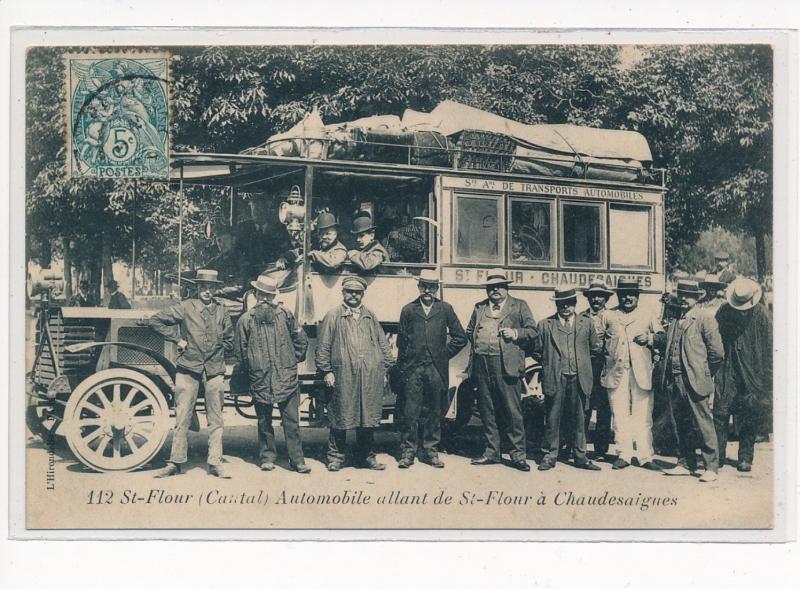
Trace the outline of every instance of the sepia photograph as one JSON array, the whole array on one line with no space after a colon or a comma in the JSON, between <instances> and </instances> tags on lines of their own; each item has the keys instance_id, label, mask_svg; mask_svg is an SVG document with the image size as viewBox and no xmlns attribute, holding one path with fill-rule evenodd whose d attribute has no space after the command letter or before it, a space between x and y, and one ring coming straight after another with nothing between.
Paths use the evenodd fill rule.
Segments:
<instances>
[{"instance_id":1,"label":"sepia photograph","mask_svg":"<svg viewBox=\"0 0 800 589\"><path fill-rule=\"evenodd\" d=\"M31 44L21 47L25 135L24 198L25 340L25 378L12 389L24 402L25 526L26 530L773 530L776 526L776 471L782 472L787 400L773 388L774 314L773 232L775 165L776 48L768 42L730 39L687 43L572 43L496 41L374 44L353 34L346 44L294 43L163 44Z\"/></svg>"}]
</instances>

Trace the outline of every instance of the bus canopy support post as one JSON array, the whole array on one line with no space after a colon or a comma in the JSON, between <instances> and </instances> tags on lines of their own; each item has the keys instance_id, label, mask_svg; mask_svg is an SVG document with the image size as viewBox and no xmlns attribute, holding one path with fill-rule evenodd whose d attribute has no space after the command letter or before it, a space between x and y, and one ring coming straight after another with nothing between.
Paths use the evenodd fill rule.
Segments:
<instances>
[{"instance_id":1,"label":"bus canopy support post","mask_svg":"<svg viewBox=\"0 0 800 589\"><path fill-rule=\"evenodd\" d=\"M184 167L181 161L180 168L179 191L179 214L178 237L177 277L178 293L179 298L181 297L182 289L182 236L184 208Z\"/></svg>"},{"instance_id":2,"label":"bus canopy support post","mask_svg":"<svg viewBox=\"0 0 800 589\"><path fill-rule=\"evenodd\" d=\"M312 319L314 314L314 307L313 294L309 280L310 262L307 254L310 250L311 244L310 234L313 221L312 217L313 205L314 166L306 164L305 171L304 184L305 218L303 226L303 235L302 254L303 258L302 267L302 275L299 282L303 289L302 296L298 298L298 304L300 307L297 314L303 324Z\"/></svg>"}]
</instances>

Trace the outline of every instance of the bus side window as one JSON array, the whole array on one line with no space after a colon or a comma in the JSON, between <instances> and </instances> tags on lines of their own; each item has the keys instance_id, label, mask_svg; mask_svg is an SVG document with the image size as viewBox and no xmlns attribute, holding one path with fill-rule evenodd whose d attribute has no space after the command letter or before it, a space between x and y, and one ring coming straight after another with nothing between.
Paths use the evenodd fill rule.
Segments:
<instances>
[{"instance_id":1,"label":"bus side window","mask_svg":"<svg viewBox=\"0 0 800 589\"><path fill-rule=\"evenodd\" d=\"M609 235L610 260L612 267L641 268L649 268L652 264L651 248L652 234L651 207L619 204L611 204L609 208Z\"/></svg>"},{"instance_id":2,"label":"bus side window","mask_svg":"<svg viewBox=\"0 0 800 589\"><path fill-rule=\"evenodd\" d=\"M604 224L603 205L590 203L562 203L563 261L565 265L583 265L602 266L604 261L604 233L603 228Z\"/></svg>"},{"instance_id":3,"label":"bus side window","mask_svg":"<svg viewBox=\"0 0 800 589\"><path fill-rule=\"evenodd\" d=\"M510 221L511 233L511 262L541 262L548 263L552 260L551 233L552 229L551 220L551 203L547 202L511 199L511 217Z\"/></svg>"},{"instance_id":4,"label":"bus side window","mask_svg":"<svg viewBox=\"0 0 800 589\"><path fill-rule=\"evenodd\" d=\"M456 260L469 263L487 262L492 263L502 263L502 257L499 218L502 218L501 199L493 197L487 197L456 195L456 211L455 252Z\"/></svg>"}]
</instances>

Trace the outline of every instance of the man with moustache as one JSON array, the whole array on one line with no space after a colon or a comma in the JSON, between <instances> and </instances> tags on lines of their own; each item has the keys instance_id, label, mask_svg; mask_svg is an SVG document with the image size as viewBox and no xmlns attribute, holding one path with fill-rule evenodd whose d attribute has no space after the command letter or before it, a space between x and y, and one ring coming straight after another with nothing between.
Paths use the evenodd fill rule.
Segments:
<instances>
[{"instance_id":1,"label":"man with moustache","mask_svg":"<svg viewBox=\"0 0 800 589\"><path fill-rule=\"evenodd\" d=\"M398 468L407 469L412 465L422 444L421 461L437 468L444 468L444 463L438 458L438 447L441 437L441 414L447 398L449 370L449 362L467 343L466 335L451 305L436 298L439 288L439 278L434 270L422 270L418 279L419 297L403 307L400 317L397 343L398 351L398 364L404 380L404 394L401 440L401 457L398 463Z\"/></svg>"},{"instance_id":2,"label":"man with moustache","mask_svg":"<svg viewBox=\"0 0 800 589\"><path fill-rule=\"evenodd\" d=\"M216 270L198 269L194 280L197 290L197 298L184 300L171 308L150 317L146 324L166 339L177 344L178 354L174 396L176 420L170 457L165 468L157 474L158 479L181 474L182 465L187 462L188 435L201 382L205 391L205 404L209 430L207 468L210 475L222 478L230 478L221 467L223 451L223 388L225 368L224 355L233 351L234 335L232 324L226 307L214 298L212 293L221 284ZM179 326L179 335L175 334L174 326Z\"/></svg>"},{"instance_id":3,"label":"man with moustache","mask_svg":"<svg viewBox=\"0 0 800 589\"><path fill-rule=\"evenodd\" d=\"M588 434L592 410L596 410L596 421L594 439L594 453L596 459L601 459L607 454L611 439L611 410L606 389L600 384L600 377L603 366L603 359L601 355L596 355L591 357L593 374L593 385L586 414L585 425L585 430ZM588 299L589 307L581 314L592 320L600 342L604 340L606 318L608 311L606 307L608 301L614 293L606 288L603 281L592 281L588 289L584 289L584 296Z\"/></svg>"},{"instance_id":4,"label":"man with moustache","mask_svg":"<svg viewBox=\"0 0 800 589\"><path fill-rule=\"evenodd\" d=\"M347 252L347 258L359 272L365 273L374 271L381 264L389 260L389 255L386 250L375 237L375 229L371 216L365 214L355 218L353 222L353 227L351 231L356 237L359 249L354 249Z\"/></svg>"},{"instance_id":5,"label":"man with moustache","mask_svg":"<svg viewBox=\"0 0 800 589\"><path fill-rule=\"evenodd\" d=\"M373 448L375 430L380 424L387 370L393 363L391 350L379 321L373 312L361 304L367 285L361 277L349 276L342 281L343 303L330 310L326 315L319 329L316 357L317 368L323 373L325 384L332 392L328 408L330 427L328 450L328 471L338 472L345 462L346 431L356 429L356 465L374 470L385 470L385 465L377 461Z\"/></svg>"},{"instance_id":6,"label":"man with moustache","mask_svg":"<svg viewBox=\"0 0 800 589\"><path fill-rule=\"evenodd\" d=\"M312 262L315 269L320 272L331 272L336 270L347 260L347 249L338 239L338 224L334 215L328 212L324 212L319 215L316 228L318 237L319 248L309 252L308 257Z\"/></svg>"},{"instance_id":7,"label":"man with moustache","mask_svg":"<svg viewBox=\"0 0 800 589\"><path fill-rule=\"evenodd\" d=\"M548 450L537 470L544 471L555 468L561 446L562 433L572 447L575 468L597 471L601 468L591 462L586 454L585 414L593 386L591 356L600 353L602 345L592 320L584 315L576 315L577 294L573 288L563 289L556 288L553 299L557 313L539 323L535 351L542 365L542 384L546 405L546 437Z\"/></svg>"},{"instance_id":8,"label":"man with moustache","mask_svg":"<svg viewBox=\"0 0 800 589\"><path fill-rule=\"evenodd\" d=\"M536 323L527 303L508 294L508 288L512 281L507 279L503 270L499 268L490 271L485 284L487 298L475 305L466 332L472 347L469 372L478 394L477 398L486 441L486 448L482 456L470 462L474 465L488 465L501 463L501 435L506 437L510 448L511 466L525 472L531 470L526 458L525 430L521 405L522 379L525 369L525 349L537 335ZM498 426L498 416L505 432Z\"/></svg>"},{"instance_id":9,"label":"man with moustache","mask_svg":"<svg viewBox=\"0 0 800 589\"><path fill-rule=\"evenodd\" d=\"M699 436L702 456L707 470L700 478L700 482L714 482L718 476L718 443L709 398L714 391L713 377L724 360L724 348L715 318L695 306L703 294L696 281L682 280L677 283L677 297L680 307L678 316L670 321L667 331L665 362L662 378L662 388L669 397L677 430L680 457L677 467L664 472L670 475L693 475L697 468L694 439Z\"/></svg>"},{"instance_id":10,"label":"man with moustache","mask_svg":"<svg viewBox=\"0 0 800 589\"><path fill-rule=\"evenodd\" d=\"M635 463L649 470L661 471L660 466L653 461L654 454L652 429L653 423L653 349L663 347L665 336L663 328L657 317L639 307L640 286L636 279L619 278L616 289L619 306L606 314L605 345L605 364L601 376L601 384L606 390L613 417L616 452L617 457L612 467L617 470L625 468Z\"/></svg>"}]
</instances>

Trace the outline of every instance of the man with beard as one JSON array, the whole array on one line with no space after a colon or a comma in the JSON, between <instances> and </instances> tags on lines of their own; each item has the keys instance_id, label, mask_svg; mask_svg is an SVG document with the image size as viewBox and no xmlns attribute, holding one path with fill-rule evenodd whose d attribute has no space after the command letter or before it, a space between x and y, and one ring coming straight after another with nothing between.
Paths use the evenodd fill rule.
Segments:
<instances>
[{"instance_id":1,"label":"man with beard","mask_svg":"<svg viewBox=\"0 0 800 589\"><path fill-rule=\"evenodd\" d=\"M525 348L536 336L537 330L535 321L527 303L508 294L508 287L512 281L507 279L503 270L498 268L490 271L485 284L487 298L476 304L473 310L466 334L472 345L472 355L470 361L470 377L477 389L479 410L483 424L486 446L483 456L470 462L474 465L488 465L501 463L501 434L506 437L510 447L511 466L526 473L531 468L526 459L526 448L524 422L521 406L522 380L525 369ZM498 414L506 431L501 432L498 423Z\"/></svg>"},{"instance_id":2,"label":"man with beard","mask_svg":"<svg viewBox=\"0 0 800 589\"><path fill-rule=\"evenodd\" d=\"M438 458L438 447L441 437L441 416L448 388L449 362L466 344L466 336L452 306L436 298L439 287L439 278L434 270L422 270L418 279L419 297L403 307L400 317L398 335L398 366L402 372L404 384L404 394L401 442L401 457L397 466L402 469L409 468L415 460L421 441L422 449L420 460L436 468L444 468L444 463Z\"/></svg>"},{"instance_id":3,"label":"man with beard","mask_svg":"<svg viewBox=\"0 0 800 589\"><path fill-rule=\"evenodd\" d=\"M603 365L603 359L601 355L596 355L591 357L593 376L593 385L585 421L585 430L588 434L592 410L596 410L596 421L594 437L594 453L596 459L601 459L607 454L611 438L611 410L606 389L600 384L600 377ZM584 296L588 299L589 307L581 314L592 320L600 343L604 340L606 318L608 311L606 307L608 301L614 293L605 288L605 283L601 281L592 281L588 289L584 290Z\"/></svg>"},{"instance_id":4,"label":"man with beard","mask_svg":"<svg viewBox=\"0 0 800 589\"><path fill-rule=\"evenodd\" d=\"M334 215L328 212L324 212L319 215L316 228L318 237L319 248L309 252L308 256L312 263L315 269L321 272L331 272L336 270L347 260L347 249L338 239L338 224Z\"/></svg>"},{"instance_id":5,"label":"man with beard","mask_svg":"<svg viewBox=\"0 0 800 589\"><path fill-rule=\"evenodd\" d=\"M372 217L368 215L362 215L355 218L353 222L353 227L351 231L356 237L359 248L348 251L347 258L359 272L372 272L381 264L389 260L389 256L386 250L375 238L375 228L373 224Z\"/></svg>"},{"instance_id":6,"label":"man with beard","mask_svg":"<svg viewBox=\"0 0 800 589\"><path fill-rule=\"evenodd\" d=\"M197 298L182 301L176 305L149 318L146 324L169 341L176 342L178 351L177 370L175 378L175 403L176 423L173 435L172 447L167 466L158 473L157 477L162 478L181 474L181 465L187 462L188 432L193 416L199 388L202 382L205 392L205 404L209 430L207 463L209 475L230 479L221 468L223 448L223 388L225 368L224 359L226 353L233 351L234 337L233 328L227 309L213 297L212 292L220 284L217 271L199 268L196 274ZM179 336L175 332L173 326L179 326Z\"/></svg>"},{"instance_id":7,"label":"man with beard","mask_svg":"<svg viewBox=\"0 0 800 589\"><path fill-rule=\"evenodd\" d=\"M678 317L672 319L668 327L662 388L669 397L677 430L680 457L677 467L664 472L670 475L692 475L697 469L694 440L696 435L700 440L702 457L706 465L706 472L700 478L700 482L712 482L718 479L718 442L711 410L709 398L714 390L713 376L724 360L724 350L716 320L695 306L703 293L696 281L682 280L677 283L677 297L680 308Z\"/></svg>"},{"instance_id":8,"label":"man with beard","mask_svg":"<svg viewBox=\"0 0 800 589\"><path fill-rule=\"evenodd\" d=\"M591 356L599 354L602 346L592 320L583 315L575 315L577 296L575 289L556 289L553 299L558 312L539 324L535 351L542 365L542 384L546 402L546 435L548 450L537 470L544 471L555 468L561 446L562 432L573 449L574 467L597 472L601 468L590 461L586 455L585 412L593 386Z\"/></svg>"},{"instance_id":9,"label":"man with beard","mask_svg":"<svg viewBox=\"0 0 800 589\"><path fill-rule=\"evenodd\" d=\"M379 426L382 415L383 392L386 382L386 372L393 362L391 350L379 321L373 312L361 304L367 285L361 277L351 276L342 281L343 304L336 306L327 313L320 327L316 352L316 366L324 375L325 385L332 391L328 409L330 428L328 451L328 470L334 472L341 469L345 459L346 431L356 429L356 465L375 470L385 470L385 465L377 461L373 448L375 429Z\"/></svg>"},{"instance_id":10,"label":"man with beard","mask_svg":"<svg viewBox=\"0 0 800 589\"><path fill-rule=\"evenodd\" d=\"M618 307L610 311L606 317L605 346L605 365L601 375L601 383L606 390L613 417L617 458L613 465L616 470L626 468L634 461L648 470L662 470L653 460L654 454L652 437L654 395L652 379L653 367L652 349L663 346L665 335L659 319L639 306L639 284L637 280L620 278L617 284Z\"/></svg>"},{"instance_id":11,"label":"man with beard","mask_svg":"<svg viewBox=\"0 0 800 589\"><path fill-rule=\"evenodd\" d=\"M730 417L733 413L739 442L737 470L750 473L754 457L754 446L757 434L770 426L772 410L772 321L765 306L759 303L762 295L762 288L755 282L745 278L739 278L732 282L727 293L727 303L718 310L717 319L725 352L723 364L715 378L716 396L713 412L718 442L720 467L725 464Z\"/></svg>"}]
</instances>

